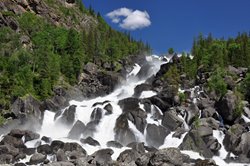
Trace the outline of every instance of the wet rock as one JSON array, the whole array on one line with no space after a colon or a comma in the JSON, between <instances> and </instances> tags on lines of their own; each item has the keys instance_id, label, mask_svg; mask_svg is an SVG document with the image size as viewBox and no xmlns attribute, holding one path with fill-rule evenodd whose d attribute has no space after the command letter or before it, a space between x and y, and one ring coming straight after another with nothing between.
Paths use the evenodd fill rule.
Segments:
<instances>
[{"instance_id":1,"label":"wet rock","mask_svg":"<svg viewBox=\"0 0 250 166\"><path fill-rule=\"evenodd\" d=\"M201 117L204 118L210 118L211 117L215 119L218 119L218 114L215 109L216 108L210 107L205 108L203 111L202 109L202 113Z\"/></svg>"},{"instance_id":2,"label":"wet rock","mask_svg":"<svg viewBox=\"0 0 250 166\"><path fill-rule=\"evenodd\" d=\"M4 136L5 137L1 140L0 144L3 145L11 145L16 148L25 148L25 146L22 140L15 137L14 137L8 135Z\"/></svg>"},{"instance_id":3,"label":"wet rock","mask_svg":"<svg viewBox=\"0 0 250 166\"><path fill-rule=\"evenodd\" d=\"M164 112L168 111L168 110L171 106L171 105L163 100L158 96L153 96L149 98L148 98L152 104L157 106L162 112Z\"/></svg>"},{"instance_id":4,"label":"wet rock","mask_svg":"<svg viewBox=\"0 0 250 166\"><path fill-rule=\"evenodd\" d=\"M27 130L25 131L25 135L24 139L25 137L25 142L37 139L41 136L40 135L34 132Z\"/></svg>"},{"instance_id":5,"label":"wet rock","mask_svg":"<svg viewBox=\"0 0 250 166\"><path fill-rule=\"evenodd\" d=\"M207 158L211 158L213 155L213 154L210 149L208 149L206 144L200 135L200 133L196 130L192 129L194 130L189 131L185 136L182 143L180 144L179 149L182 150L191 150L197 152L201 154L205 157Z\"/></svg>"},{"instance_id":6,"label":"wet rock","mask_svg":"<svg viewBox=\"0 0 250 166\"><path fill-rule=\"evenodd\" d=\"M77 155L84 156L88 153L84 150L86 149L81 148L83 147L77 143L71 142L73 143L65 143L63 149L66 153L67 151L72 152L76 152L79 154Z\"/></svg>"},{"instance_id":7,"label":"wet rock","mask_svg":"<svg viewBox=\"0 0 250 166\"><path fill-rule=\"evenodd\" d=\"M199 109L196 104L192 103L191 105L185 108L186 115L185 120L189 126L190 125L191 125L195 119L197 116L198 118L200 111L199 113Z\"/></svg>"},{"instance_id":8,"label":"wet rock","mask_svg":"<svg viewBox=\"0 0 250 166\"><path fill-rule=\"evenodd\" d=\"M68 134L68 138L73 139L79 139L82 133L83 135L85 128L86 127L84 123L79 120L78 121L77 120L71 129Z\"/></svg>"},{"instance_id":9,"label":"wet rock","mask_svg":"<svg viewBox=\"0 0 250 166\"><path fill-rule=\"evenodd\" d=\"M160 149L159 151L155 152L153 156L150 159L149 163L153 166L158 166L166 164L178 166L182 166L183 164L183 157L179 149L175 148L169 148L165 149Z\"/></svg>"},{"instance_id":10,"label":"wet rock","mask_svg":"<svg viewBox=\"0 0 250 166\"><path fill-rule=\"evenodd\" d=\"M92 121L88 123L87 124L83 133L84 138L91 136L93 136L94 132L96 132L96 127L99 123L99 121Z\"/></svg>"},{"instance_id":11,"label":"wet rock","mask_svg":"<svg viewBox=\"0 0 250 166\"><path fill-rule=\"evenodd\" d=\"M149 162L151 157L153 154L151 153L146 153L142 155L137 158L135 162L137 166L143 166L148 165Z\"/></svg>"},{"instance_id":12,"label":"wet rock","mask_svg":"<svg viewBox=\"0 0 250 166\"><path fill-rule=\"evenodd\" d=\"M215 105L216 108L218 112L222 117L225 122L231 124L232 124L237 117L236 110L238 100L236 95L231 91L228 91L225 96L218 101Z\"/></svg>"},{"instance_id":13,"label":"wet rock","mask_svg":"<svg viewBox=\"0 0 250 166\"><path fill-rule=\"evenodd\" d=\"M37 147L37 152L45 155L50 154L52 154L52 149L50 145L46 144L42 145L41 145Z\"/></svg>"},{"instance_id":14,"label":"wet rock","mask_svg":"<svg viewBox=\"0 0 250 166\"><path fill-rule=\"evenodd\" d=\"M110 103L106 105L105 104L104 110L106 111L105 114L105 115L109 115L113 113L113 108L111 104Z\"/></svg>"},{"instance_id":15,"label":"wet rock","mask_svg":"<svg viewBox=\"0 0 250 166\"><path fill-rule=\"evenodd\" d=\"M8 154L13 156L17 156L19 153L19 149L16 148L12 146L7 144L8 145L0 145L0 155L4 154Z\"/></svg>"},{"instance_id":16,"label":"wet rock","mask_svg":"<svg viewBox=\"0 0 250 166\"><path fill-rule=\"evenodd\" d=\"M175 132L172 136L172 137L177 138L179 138L180 139L182 135L186 132L186 130L182 128L177 128Z\"/></svg>"},{"instance_id":17,"label":"wet rock","mask_svg":"<svg viewBox=\"0 0 250 166\"><path fill-rule=\"evenodd\" d=\"M119 142L124 145L126 145L132 142L135 142L136 140L136 138L134 134L130 129L128 123L127 116L124 114L120 115L116 120L115 129L114 128L115 134L115 140Z\"/></svg>"},{"instance_id":18,"label":"wet rock","mask_svg":"<svg viewBox=\"0 0 250 166\"><path fill-rule=\"evenodd\" d=\"M91 137L87 137L86 139L81 139L80 142L84 144L88 144L94 146L100 146L100 143L96 140Z\"/></svg>"},{"instance_id":19,"label":"wet rock","mask_svg":"<svg viewBox=\"0 0 250 166\"><path fill-rule=\"evenodd\" d=\"M250 137L250 133L248 132L244 133L241 135L241 137L240 141L237 147L236 148L234 153L237 154L245 155L247 158L250 158L250 141L249 143Z\"/></svg>"},{"instance_id":20,"label":"wet rock","mask_svg":"<svg viewBox=\"0 0 250 166\"><path fill-rule=\"evenodd\" d=\"M91 114L91 117L90 117L92 121L97 121L101 120L102 116L102 109L98 107L99 108L94 108L94 109Z\"/></svg>"},{"instance_id":21,"label":"wet rock","mask_svg":"<svg viewBox=\"0 0 250 166\"><path fill-rule=\"evenodd\" d=\"M67 161L68 160L67 157L62 149L59 149L56 153L56 157L57 161Z\"/></svg>"},{"instance_id":22,"label":"wet rock","mask_svg":"<svg viewBox=\"0 0 250 166\"><path fill-rule=\"evenodd\" d=\"M37 139L41 136L40 135L31 131L27 130L25 130L13 129L8 135L12 136L19 139L24 138L25 142Z\"/></svg>"},{"instance_id":23,"label":"wet rock","mask_svg":"<svg viewBox=\"0 0 250 166\"><path fill-rule=\"evenodd\" d=\"M207 159L201 160L203 159L197 159L195 162L195 166L217 166L215 162L216 161L214 161L211 159Z\"/></svg>"},{"instance_id":24,"label":"wet rock","mask_svg":"<svg viewBox=\"0 0 250 166\"><path fill-rule=\"evenodd\" d=\"M163 144L166 136L170 133L170 131L162 126L158 126L154 124L148 124L146 130L146 140L148 145L152 146L157 148Z\"/></svg>"},{"instance_id":25,"label":"wet rock","mask_svg":"<svg viewBox=\"0 0 250 166\"><path fill-rule=\"evenodd\" d=\"M44 136L40 139L42 140L46 143L51 143L52 139L50 137Z\"/></svg>"},{"instance_id":26,"label":"wet rock","mask_svg":"<svg viewBox=\"0 0 250 166\"><path fill-rule=\"evenodd\" d=\"M226 131L225 136L223 140L223 144L225 148L228 152L234 152L232 153L238 154L236 148L239 144L241 140L241 135L245 132L246 132L245 128L239 124L236 124L232 126Z\"/></svg>"},{"instance_id":27,"label":"wet rock","mask_svg":"<svg viewBox=\"0 0 250 166\"><path fill-rule=\"evenodd\" d=\"M221 149L221 145L218 141L217 139L212 136L205 138L206 139L205 143L206 142L208 148L215 154L217 154L217 152Z\"/></svg>"},{"instance_id":28,"label":"wet rock","mask_svg":"<svg viewBox=\"0 0 250 166\"><path fill-rule=\"evenodd\" d=\"M52 140L51 147L54 153L56 153L59 149L63 149L64 145L64 142L58 140L54 140L53 142Z\"/></svg>"},{"instance_id":29,"label":"wet rock","mask_svg":"<svg viewBox=\"0 0 250 166\"><path fill-rule=\"evenodd\" d=\"M102 149L97 151L91 155L94 159L93 160L91 163L97 165L108 165L108 162L109 164L112 160L112 158L111 157L114 152L112 149Z\"/></svg>"},{"instance_id":30,"label":"wet rock","mask_svg":"<svg viewBox=\"0 0 250 166\"><path fill-rule=\"evenodd\" d=\"M35 153L36 152L36 148L24 148L22 149L23 153L25 153L27 155L31 155Z\"/></svg>"},{"instance_id":31,"label":"wet rock","mask_svg":"<svg viewBox=\"0 0 250 166\"><path fill-rule=\"evenodd\" d=\"M109 141L106 143L107 147L109 147L122 148L123 146L123 145L116 141Z\"/></svg>"},{"instance_id":32,"label":"wet rock","mask_svg":"<svg viewBox=\"0 0 250 166\"><path fill-rule=\"evenodd\" d=\"M139 106L139 99L135 98L131 98L133 97L129 98L123 99L118 102L118 104L121 108L123 111L128 111L137 109Z\"/></svg>"},{"instance_id":33,"label":"wet rock","mask_svg":"<svg viewBox=\"0 0 250 166\"><path fill-rule=\"evenodd\" d=\"M144 83L139 85L138 85L134 88L134 92L133 96L136 97L140 97L141 93L144 91L149 91L153 89L151 85L149 84Z\"/></svg>"},{"instance_id":34,"label":"wet rock","mask_svg":"<svg viewBox=\"0 0 250 166\"><path fill-rule=\"evenodd\" d=\"M153 105L152 106L151 112L152 116L151 118L155 120L162 120L163 116L161 111L157 106Z\"/></svg>"},{"instance_id":35,"label":"wet rock","mask_svg":"<svg viewBox=\"0 0 250 166\"><path fill-rule=\"evenodd\" d=\"M140 142L134 142L130 143L126 146L129 147L141 154L145 153L144 143Z\"/></svg>"},{"instance_id":36,"label":"wet rock","mask_svg":"<svg viewBox=\"0 0 250 166\"><path fill-rule=\"evenodd\" d=\"M130 149L128 150L124 150L126 151L121 152L117 159L117 161L121 163L122 164L135 165L135 162L138 157L139 159L140 154L139 156L139 153L134 150Z\"/></svg>"},{"instance_id":37,"label":"wet rock","mask_svg":"<svg viewBox=\"0 0 250 166\"><path fill-rule=\"evenodd\" d=\"M199 108L199 109L203 110L207 108L214 108L214 101L210 100L211 99L207 97L205 98L201 98L197 101L197 105Z\"/></svg>"},{"instance_id":38,"label":"wet rock","mask_svg":"<svg viewBox=\"0 0 250 166\"><path fill-rule=\"evenodd\" d=\"M215 130L219 129L220 123L220 122L211 117L207 118L201 118L199 123L200 123L201 126L205 126L210 127L214 130Z\"/></svg>"},{"instance_id":39,"label":"wet rock","mask_svg":"<svg viewBox=\"0 0 250 166\"><path fill-rule=\"evenodd\" d=\"M98 105L103 105L110 102L109 100L106 100L102 102L97 102L92 105L92 107L96 107Z\"/></svg>"},{"instance_id":40,"label":"wet rock","mask_svg":"<svg viewBox=\"0 0 250 166\"><path fill-rule=\"evenodd\" d=\"M164 112L162 120L162 125L167 128L171 131L175 131L177 128L182 126L183 124L183 120L178 117L176 111L174 110L169 110L171 111Z\"/></svg>"},{"instance_id":41,"label":"wet rock","mask_svg":"<svg viewBox=\"0 0 250 166\"><path fill-rule=\"evenodd\" d=\"M76 106L77 107L76 105L72 105L70 106L68 107L70 108L65 109L63 113L61 119L60 117L60 121L64 124L71 125L74 123L75 117Z\"/></svg>"},{"instance_id":42,"label":"wet rock","mask_svg":"<svg viewBox=\"0 0 250 166\"><path fill-rule=\"evenodd\" d=\"M29 162L29 165L33 165L41 163L43 163L46 158L46 155L44 155L40 153L35 153L37 154L32 155Z\"/></svg>"},{"instance_id":43,"label":"wet rock","mask_svg":"<svg viewBox=\"0 0 250 166\"><path fill-rule=\"evenodd\" d=\"M0 157L0 164L12 163L13 159L13 156L9 154L1 154Z\"/></svg>"},{"instance_id":44,"label":"wet rock","mask_svg":"<svg viewBox=\"0 0 250 166\"><path fill-rule=\"evenodd\" d=\"M201 137L212 136L213 135L213 131L211 127L205 126L199 126L197 127L196 128L196 129Z\"/></svg>"},{"instance_id":45,"label":"wet rock","mask_svg":"<svg viewBox=\"0 0 250 166\"><path fill-rule=\"evenodd\" d=\"M146 119L147 117L147 113L142 110L143 109L138 108L134 110L126 113L127 117L127 119L131 121L133 124L134 122L134 124L139 131L143 133L146 125L147 123Z\"/></svg>"},{"instance_id":46,"label":"wet rock","mask_svg":"<svg viewBox=\"0 0 250 166\"><path fill-rule=\"evenodd\" d=\"M29 96L24 99L19 98L12 104L11 108L11 112L12 112L18 117L21 115L19 114L23 114L31 116L32 116L35 120L36 118L36 123L33 124L38 124L36 125L40 126L40 123L37 123L37 122L41 122L43 118L43 114L41 113L45 110L41 110L42 106L42 103L41 103L35 99L31 96Z\"/></svg>"}]
</instances>

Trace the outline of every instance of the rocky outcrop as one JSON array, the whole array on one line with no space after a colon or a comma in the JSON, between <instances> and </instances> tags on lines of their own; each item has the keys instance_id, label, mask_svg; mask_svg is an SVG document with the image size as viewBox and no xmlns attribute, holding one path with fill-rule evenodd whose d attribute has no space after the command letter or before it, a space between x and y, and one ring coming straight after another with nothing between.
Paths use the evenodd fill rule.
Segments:
<instances>
[{"instance_id":1,"label":"rocky outcrop","mask_svg":"<svg viewBox=\"0 0 250 166\"><path fill-rule=\"evenodd\" d=\"M148 124L146 130L146 141L149 146L153 146L153 147L157 148L163 144L166 136L171 132L166 128L160 125L158 126L154 124Z\"/></svg>"},{"instance_id":2,"label":"rocky outcrop","mask_svg":"<svg viewBox=\"0 0 250 166\"><path fill-rule=\"evenodd\" d=\"M61 7L57 8L56 8L52 5L43 1L35 0L12 0L14 1L3 0L0 4L1 13L0 18L0 26L8 26L12 28L13 30L17 30L20 28L19 27L16 20L12 17L5 15L5 11L8 11L16 15L20 15L26 12L31 12L36 14L44 18L49 22L57 26L63 26L67 28L67 29L72 28L78 29L79 30L83 28L84 29L89 30L91 26L92 27L97 25L97 20L90 16L81 12L79 9L79 4L76 4L75 0L67 0L67 3L63 2L65 1L58 0L53 3L56 5ZM63 8L71 8L75 11L74 20L73 18L73 14L72 16L68 15L67 14L67 18L65 14L62 10L59 10ZM72 22L73 19L74 21Z\"/></svg>"},{"instance_id":3,"label":"rocky outcrop","mask_svg":"<svg viewBox=\"0 0 250 166\"><path fill-rule=\"evenodd\" d=\"M215 105L216 108L218 112L221 116L225 122L226 123L232 124L237 117L238 117L236 109L238 109L237 106L238 105L240 104L238 100L236 95L231 91L228 91L223 98L220 99Z\"/></svg>"},{"instance_id":4,"label":"rocky outcrop","mask_svg":"<svg viewBox=\"0 0 250 166\"><path fill-rule=\"evenodd\" d=\"M77 120L71 129L68 134L68 138L75 139L79 139L81 135L81 133L82 135L84 131L86 126L85 125L84 123L79 120L78 121Z\"/></svg>"}]
</instances>

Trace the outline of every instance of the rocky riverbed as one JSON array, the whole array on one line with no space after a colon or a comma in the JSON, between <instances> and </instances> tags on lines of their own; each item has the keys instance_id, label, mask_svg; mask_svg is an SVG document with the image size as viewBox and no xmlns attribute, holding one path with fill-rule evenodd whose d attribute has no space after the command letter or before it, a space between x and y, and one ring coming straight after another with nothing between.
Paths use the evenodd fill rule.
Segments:
<instances>
[{"instance_id":1,"label":"rocky riverbed","mask_svg":"<svg viewBox=\"0 0 250 166\"><path fill-rule=\"evenodd\" d=\"M151 56L137 62L127 75L125 79L118 79L119 76L110 76L99 78L100 73L94 64L87 65L85 69L87 76L82 76L79 86L83 89L89 89L90 91L79 91L90 95L80 100L71 100L65 103L59 95L52 102L46 101L46 111L40 111L44 105L28 97L25 101L19 100L14 103L12 112L17 118L1 128L0 155L0 164L21 165L83 166L92 165L156 166L165 165L188 166L195 165L199 166L212 165L247 165L250 161L250 135L249 131L250 113L248 102L243 101L242 112L240 116L235 114L237 103L237 97L229 88L225 96L219 99L213 94L207 92L202 82L206 81L206 73L199 73L196 80L191 81L182 76L182 84L177 88L166 83L162 78L173 64L179 64L177 55L170 59L164 60ZM91 90L97 92L97 84L110 94L97 97L91 94ZM229 67L229 70L236 73L239 79L245 76L246 69ZM90 77L100 82L88 82ZM228 87L238 83L228 81ZM181 99L180 93L185 94L185 100ZM54 101L59 101L57 107ZM58 94L63 94L59 89Z\"/></svg>"}]
</instances>

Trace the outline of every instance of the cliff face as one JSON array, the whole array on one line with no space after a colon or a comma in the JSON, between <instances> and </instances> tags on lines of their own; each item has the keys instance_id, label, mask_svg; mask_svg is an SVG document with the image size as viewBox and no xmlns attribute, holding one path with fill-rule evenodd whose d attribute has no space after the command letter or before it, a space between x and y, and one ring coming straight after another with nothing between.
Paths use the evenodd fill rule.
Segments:
<instances>
[{"instance_id":1,"label":"cliff face","mask_svg":"<svg viewBox=\"0 0 250 166\"><path fill-rule=\"evenodd\" d=\"M83 6L83 4L74 0L0 0L0 27L7 26L11 27L14 30L18 31L19 29L18 20L17 22L16 17L26 12L31 12L39 16L45 18L49 22L57 26L62 26L68 28L66 29L73 28L79 30L83 28L88 31L92 27L97 25L97 20L93 17L87 14Z\"/></svg>"}]
</instances>

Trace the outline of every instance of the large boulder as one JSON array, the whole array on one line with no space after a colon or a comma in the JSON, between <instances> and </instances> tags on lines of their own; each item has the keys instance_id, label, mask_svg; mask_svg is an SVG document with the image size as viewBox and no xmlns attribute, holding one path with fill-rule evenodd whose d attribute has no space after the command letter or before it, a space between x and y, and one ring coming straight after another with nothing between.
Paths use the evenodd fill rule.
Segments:
<instances>
[{"instance_id":1,"label":"large boulder","mask_svg":"<svg viewBox=\"0 0 250 166\"><path fill-rule=\"evenodd\" d=\"M238 124L235 124L229 128L225 133L225 136L223 140L223 144L225 148L228 152L232 152L236 154L238 154L236 148L239 144L240 140L241 142L241 137L246 130L242 125Z\"/></svg>"},{"instance_id":2,"label":"large boulder","mask_svg":"<svg viewBox=\"0 0 250 166\"><path fill-rule=\"evenodd\" d=\"M123 146L123 145L116 141L109 141L106 143L107 147L109 147L122 148Z\"/></svg>"},{"instance_id":3,"label":"large boulder","mask_svg":"<svg viewBox=\"0 0 250 166\"><path fill-rule=\"evenodd\" d=\"M133 96L135 97L139 97L143 91L149 91L153 89L152 85L144 83L139 85L138 85L134 88L134 92Z\"/></svg>"},{"instance_id":4,"label":"large boulder","mask_svg":"<svg viewBox=\"0 0 250 166\"><path fill-rule=\"evenodd\" d=\"M93 63L89 62L85 65L84 66L83 70L88 74L93 75L91 74L96 74L98 70L98 66Z\"/></svg>"},{"instance_id":5,"label":"large boulder","mask_svg":"<svg viewBox=\"0 0 250 166\"><path fill-rule=\"evenodd\" d=\"M123 111L135 110L136 109L139 107L139 101L140 103L139 99L135 98L127 98L120 100L118 103L118 104L121 108Z\"/></svg>"},{"instance_id":6,"label":"large boulder","mask_svg":"<svg viewBox=\"0 0 250 166\"><path fill-rule=\"evenodd\" d=\"M142 110L143 109L138 108L134 110L126 113L127 117L127 119L131 121L133 124L134 122L134 124L139 131L143 133L147 123L146 119L147 117L147 113Z\"/></svg>"},{"instance_id":7,"label":"large boulder","mask_svg":"<svg viewBox=\"0 0 250 166\"><path fill-rule=\"evenodd\" d=\"M129 147L136 151L140 154L144 154L145 152L144 143L142 142L133 142L127 145L127 147Z\"/></svg>"},{"instance_id":8,"label":"large boulder","mask_svg":"<svg viewBox=\"0 0 250 166\"><path fill-rule=\"evenodd\" d=\"M134 134L129 127L128 121L127 119L127 115L125 114L123 114L119 116L116 120L115 129L114 128L115 134L115 140L121 143L121 144L126 145L132 142L135 142L136 140L136 138Z\"/></svg>"},{"instance_id":9,"label":"large boulder","mask_svg":"<svg viewBox=\"0 0 250 166\"><path fill-rule=\"evenodd\" d=\"M61 123L68 125L72 125L74 123L75 119L75 115L76 107L78 106L74 105L70 105L69 108L65 109L63 113L62 114L62 115L59 120Z\"/></svg>"},{"instance_id":10,"label":"large boulder","mask_svg":"<svg viewBox=\"0 0 250 166\"><path fill-rule=\"evenodd\" d=\"M240 108L237 108L237 104L240 104L237 102L239 102L236 95L231 91L228 91L223 98L220 99L215 105L216 108L218 112L222 117L225 123L233 124L234 120L237 118L237 114L236 109L238 109Z\"/></svg>"},{"instance_id":11,"label":"large boulder","mask_svg":"<svg viewBox=\"0 0 250 166\"><path fill-rule=\"evenodd\" d=\"M25 142L37 139L41 136L40 135L32 131L26 130L13 129L13 131L12 129L8 135L12 136L19 139L24 138L24 142Z\"/></svg>"},{"instance_id":12,"label":"large boulder","mask_svg":"<svg viewBox=\"0 0 250 166\"><path fill-rule=\"evenodd\" d=\"M196 104L192 103L191 102L191 106L190 104L189 106L185 108L185 111L186 115L185 120L188 125L191 125L194 121L199 115L200 112L199 109Z\"/></svg>"},{"instance_id":13,"label":"large boulder","mask_svg":"<svg viewBox=\"0 0 250 166\"><path fill-rule=\"evenodd\" d=\"M111 157L114 152L112 149L103 149L99 150L92 154L91 157L93 157L93 159L91 163L97 165L108 165L112 160L112 158Z\"/></svg>"},{"instance_id":14,"label":"large boulder","mask_svg":"<svg viewBox=\"0 0 250 166\"><path fill-rule=\"evenodd\" d=\"M40 153L36 153L32 155L29 162L30 165L36 165L40 163L44 162L47 156Z\"/></svg>"},{"instance_id":15,"label":"large boulder","mask_svg":"<svg viewBox=\"0 0 250 166\"><path fill-rule=\"evenodd\" d=\"M96 131L96 127L99 123L99 121L91 121L88 123L87 124L84 131L83 132L83 137L85 138L91 136L92 137Z\"/></svg>"},{"instance_id":16,"label":"large boulder","mask_svg":"<svg viewBox=\"0 0 250 166\"><path fill-rule=\"evenodd\" d=\"M140 157L140 154L136 151L132 149L127 149L129 150L126 150L120 153L120 154L117 159L118 162L122 165L127 165L136 166L135 161L138 160L136 159Z\"/></svg>"},{"instance_id":17,"label":"large boulder","mask_svg":"<svg viewBox=\"0 0 250 166\"><path fill-rule=\"evenodd\" d=\"M179 145L179 149L182 150L189 150L197 152L204 156L206 158L212 158L213 154L211 150L209 149L204 141L201 136L198 130L192 129L194 130L189 131L185 136L182 143ZM208 132L206 133L202 134L204 135L209 135L212 133Z\"/></svg>"},{"instance_id":18,"label":"large boulder","mask_svg":"<svg viewBox=\"0 0 250 166\"><path fill-rule=\"evenodd\" d=\"M11 112L13 112L17 118L21 119L21 125L25 126L28 122L31 122L35 124L33 125L32 125L31 129L34 130L40 126L43 119L43 114L44 110L42 106L42 103L31 96L28 96L24 98L17 98L11 107ZM21 128L21 126L18 126L16 127ZM22 118L25 117L25 119Z\"/></svg>"},{"instance_id":19,"label":"large boulder","mask_svg":"<svg viewBox=\"0 0 250 166\"><path fill-rule=\"evenodd\" d=\"M162 125L167 128L171 131L175 131L175 130L183 125L183 121L182 119L178 117L177 112L174 110L169 110L171 111L164 112L162 120Z\"/></svg>"},{"instance_id":20,"label":"large boulder","mask_svg":"<svg viewBox=\"0 0 250 166\"><path fill-rule=\"evenodd\" d=\"M91 117L90 117L92 121L97 121L101 120L103 112L103 110L101 108L97 107L96 109L95 107L91 114Z\"/></svg>"},{"instance_id":21,"label":"large boulder","mask_svg":"<svg viewBox=\"0 0 250 166\"><path fill-rule=\"evenodd\" d=\"M91 137L86 137L88 138L82 139L79 141L84 144L88 144L94 146L100 146L100 143L96 140Z\"/></svg>"},{"instance_id":22,"label":"large boulder","mask_svg":"<svg viewBox=\"0 0 250 166\"><path fill-rule=\"evenodd\" d=\"M149 165L154 166L168 165L181 166L183 165L183 156L180 151L179 149L175 148L168 148L166 149L160 149L159 151L155 152L153 156L150 158Z\"/></svg>"},{"instance_id":23,"label":"large boulder","mask_svg":"<svg viewBox=\"0 0 250 166\"><path fill-rule=\"evenodd\" d=\"M81 133L82 135L84 131L86 126L85 125L84 123L79 120L78 121L77 120L71 129L68 134L68 138L73 139L79 139L81 135Z\"/></svg>"},{"instance_id":24,"label":"large boulder","mask_svg":"<svg viewBox=\"0 0 250 166\"><path fill-rule=\"evenodd\" d=\"M152 146L158 148L160 146L164 143L165 138L170 132L169 130L162 126L158 126L154 124L148 124L146 130L146 141L149 146Z\"/></svg>"},{"instance_id":25,"label":"large boulder","mask_svg":"<svg viewBox=\"0 0 250 166\"><path fill-rule=\"evenodd\" d=\"M109 103L106 105L105 105L103 109L105 110L105 115L109 115L113 113L113 106Z\"/></svg>"},{"instance_id":26,"label":"large boulder","mask_svg":"<svg viewBox=\"0 0 250 166\"><path fill-rule=\"evenodd\" d=\"M47 155L52 154L53 151L52 150L51 146L47 144L43 144L45 145L41 145L37 147L37 152L42 154Z\"/></svg>"}]
</instances>

